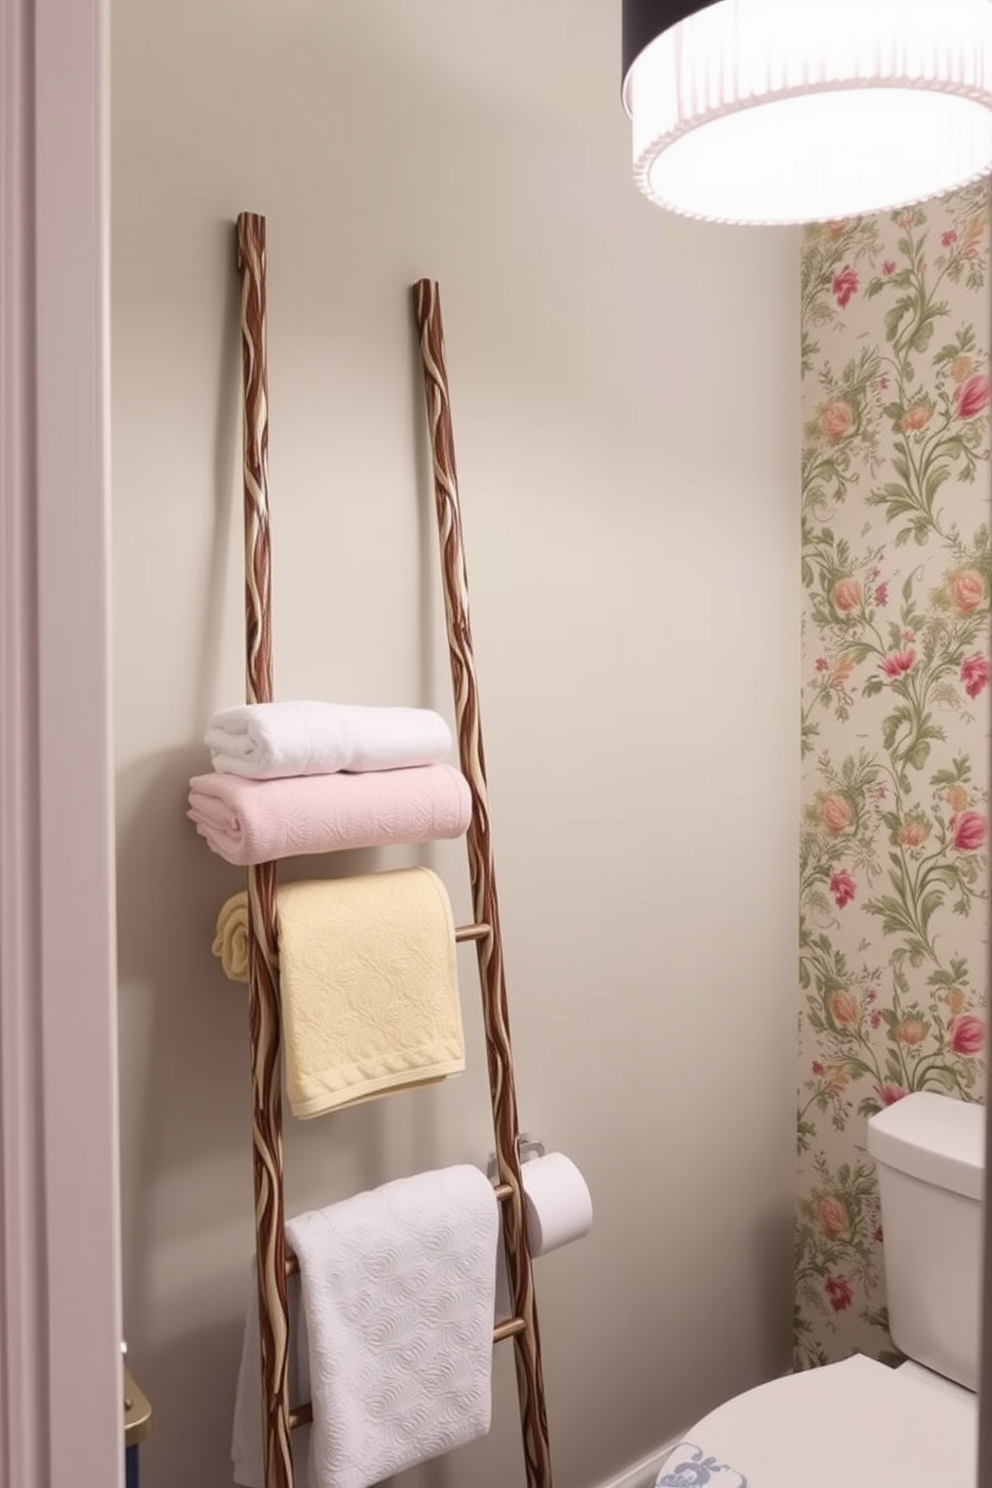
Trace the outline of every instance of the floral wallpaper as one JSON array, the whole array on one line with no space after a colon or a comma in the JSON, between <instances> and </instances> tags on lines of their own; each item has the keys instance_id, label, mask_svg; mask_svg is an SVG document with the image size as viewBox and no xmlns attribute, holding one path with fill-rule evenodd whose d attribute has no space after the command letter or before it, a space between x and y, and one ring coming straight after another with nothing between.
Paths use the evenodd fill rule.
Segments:
<instances>
[{"instance_id":1,"label":"floral wallpaper","mask_svg":"<svg viewBox=\"0 0 992 1488\"><path fill-rule=\"evenodd\" d=\"M802 241L803 525L802 817L800 847L799 1205L797 1214L795 1364L805 1368L860 1352L891 1361L882 1267L883 1239L873 1165L865 1150L866 1118L911 1091L928 1089L966 1100L984 1099L990 702L990 599L991 587L989 192L983 184L921 208L807 228Z\"/></svg>"}]
</instances>

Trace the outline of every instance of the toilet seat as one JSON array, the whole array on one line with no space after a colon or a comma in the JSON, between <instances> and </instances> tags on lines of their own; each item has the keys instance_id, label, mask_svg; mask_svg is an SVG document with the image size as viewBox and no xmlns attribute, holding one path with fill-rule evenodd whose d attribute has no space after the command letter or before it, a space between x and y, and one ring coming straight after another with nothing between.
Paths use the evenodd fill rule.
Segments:
<instances>
[{"instance_id":1,"label":"toilet seat","mask_svg":"<svg viewBox=\"0 0 992 1488\"><path fill-rule=\"evenodd\" d=\"M893 1370L858 1354L844 1362L783 1377L737 1396L700 1420L682 1438L700 1452L698 1457L681 1447L668 1456L656 1482L690 1488L707 1483L710 1488L855 1488L932 1488L936 1483L952 1488L973 1488L977 1475L977 1400L969 1391L923 1377L920 1371Z\"/></svg>"}]
</instances>

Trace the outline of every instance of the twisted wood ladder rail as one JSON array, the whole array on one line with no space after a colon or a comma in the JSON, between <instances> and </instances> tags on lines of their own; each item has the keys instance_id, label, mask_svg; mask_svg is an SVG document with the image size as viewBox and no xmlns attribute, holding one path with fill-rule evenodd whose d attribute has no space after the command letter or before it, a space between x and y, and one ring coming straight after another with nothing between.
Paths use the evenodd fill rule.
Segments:
<instances>
[{"instance_id":1,"label":"twisted wood ladder rail","mask_svg":"<svg viewBox=\"0 0 992 1488\"><path fill-rule=\"evenodd\" d=\"M494 1338L513 1337L528 1488L553 1488L538 1326L520 1172L517 1111L485 767L442 328L439 286L425 279L413 287L431 442L450 658L462 770L472 791L473 807L467 842L475 924L459 931L458 939L475 939L478 953L501 1205L513 1318L495 1329ZM293 1265L286 1252L283 1180L280 1010L276 918L276 863L248 867L249 1003L252 1124L264 1467L266 1488L294 1488L290 1428L311 1418L308 1407L291 1413L288 1389L289 1338L286 1276ZM241 321L243 375L246 700L250 703L272 701L271 550L268 492L268 427L265 218L244 212L237 218L237 260L242 282Z\"/></svg>"},{"instance_id":2,"label":"twisted wood ladder rail","mask_svg":"<svg viewBox=\"0 0 992 1488\"><path fill-rule=\"evenodd\" d=\"M509 1287L516 1321L522 1324L513 1336L528 1488L553 1488L538 1324L523 1199L518 1144L518 1121L500 923L490 826L487 780L469 609L468 587L441 312L439 284L423 278L413 286L414 312L419 336L433 469L450 661L455 703L461 767L472 792L473 806L467 841L474 919L491 927L491 934L477 941L499 1183L506 1193L502 1209Z\"/></svg>"},{"instance_id":3,"label":"twisted wood ladder rail","mask_svg":"<svg viewBox=\"0 0 992 1488\"><path fill-rule=\"evenodd\" d=\"M276 863L270 862L248 867L249 1007L253 1157L264 1466L267 1488L293 1488L288 1389L288 1322L284 1217L279 999L276 921ZM268 493L268 393L266 315L266 220L257 214L241 213L237 220L237 254L242 283L241 310L244 415L243 425L246 658L246 701L250 703L272 702L271 553Z\"/></svg>"}]
</instances>

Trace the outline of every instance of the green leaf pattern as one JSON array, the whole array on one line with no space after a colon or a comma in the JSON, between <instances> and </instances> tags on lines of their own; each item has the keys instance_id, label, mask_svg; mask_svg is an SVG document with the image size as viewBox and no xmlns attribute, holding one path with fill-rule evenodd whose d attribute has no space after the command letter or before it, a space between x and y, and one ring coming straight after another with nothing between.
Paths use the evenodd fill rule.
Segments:
<instances>
[{"instance_id":1,"label":"green leaf pattern","mask_svg":"<svg viewBox=\"0 0 992 1488\"><path fill-rule=\"evenodd\" d=\"M883 1236L873 1164L866 1151L866 1119L911 1091L932 1090L965 1100L984 1100L992 550L990 530L989 187L984 182L921 208L809 227L802 240L803 451L802 482L803 677L801 726L799 1196L796 1230L795 1363L805 1368L860 1352L892 1362L883 1279Z\"/></svg>"}]
</instances>

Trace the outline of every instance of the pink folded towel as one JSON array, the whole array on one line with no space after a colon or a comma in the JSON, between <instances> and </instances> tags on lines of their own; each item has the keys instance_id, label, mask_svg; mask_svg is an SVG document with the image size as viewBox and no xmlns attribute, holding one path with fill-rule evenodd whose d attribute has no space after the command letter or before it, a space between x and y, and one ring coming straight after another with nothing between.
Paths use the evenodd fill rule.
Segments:
<instances>
[{"instance_id":1,"label":"pink folded towel","mask_svg":"<svg viewBox=\"0 0 992 1488\"><path fill-rule=\"evenodd\" d=\"M232 863L241 866L294 856L402 843L410 844L457 837L467 830L471 813L471 794L464 776L449 764L433 765L359 774L331 774L258 781L217 772L191 778L188 815L213 851Z\"/></svg>"}]
</instances>

